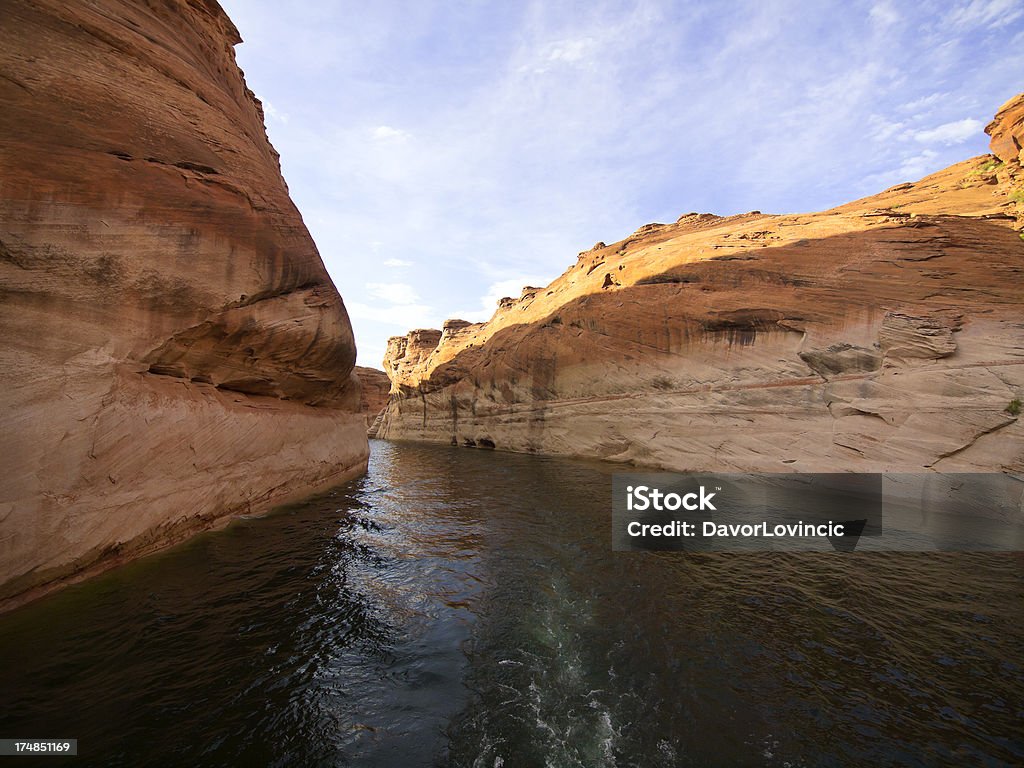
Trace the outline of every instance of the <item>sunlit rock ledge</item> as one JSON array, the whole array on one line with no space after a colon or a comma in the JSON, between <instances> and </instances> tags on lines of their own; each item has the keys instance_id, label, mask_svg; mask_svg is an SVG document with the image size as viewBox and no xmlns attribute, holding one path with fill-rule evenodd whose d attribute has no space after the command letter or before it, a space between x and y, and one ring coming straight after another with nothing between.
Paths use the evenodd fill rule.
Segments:
<instances>
[{"instance_id":1,"label":"sunlit rock ledge","mask_svg":"<svg viewBox=\"0 0 1024 768\"><path fill-rule=\"evenodd\" d=\"M450 331L420 330L390 340L384 366L392 382L392 398L378 432L384 438L588 457L677 470L792 471L1024 470L1024 432L1014 403L1024 398L1024 208L1021 156L1024 94L1006 103L988 129L994 154L964 161L935 174L821 213L785 215L747 214L728 217L691 213L670 224L648 224L620 243L597 243L551 284L502 300L491 321Z\"/></svg>"}]
</instances>

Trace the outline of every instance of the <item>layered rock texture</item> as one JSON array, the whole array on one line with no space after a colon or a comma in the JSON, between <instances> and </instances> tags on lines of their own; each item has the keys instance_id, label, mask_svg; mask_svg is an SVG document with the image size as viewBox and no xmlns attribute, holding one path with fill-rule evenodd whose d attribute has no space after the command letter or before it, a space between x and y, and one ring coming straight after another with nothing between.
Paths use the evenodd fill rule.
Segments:
<instances>
[{"instance_id":1,"label":"layered rock texture","mask_svg":"<svg viewBox=\"0 0 1024 768\"><path fill-rule=\"evenodd\" d=\"M622 242L596 245L547 288L527 287L519 298L506 298L485 325L450 320L442 330L418 330L390 340L385 365L394 389L379 435L489 448L593 457L678 470L797 471L1024 470L1024 430L1012 402L1024 396L1024 189L1021 180L1023 95L1006 104L990 127L993 155L967 160L936 174L824 212L804 215L683 215L676 223L646 225Z\"/></svg>"},{"instance_id":2,"label":"layered rock texture","mask_svg":"<svg viewBox=\"0 0 1024 768\"><path fill-rule=\"evenodd\" d=\"M390 380L385 372L378 369L360 366L356 366L354 370L360 382L361 389L360 410L363 414L368 429L379 423L379 418L388 402L390 389ZM376 436L375 429L371 436Z\"/></svg>"},{"instance_id":3,"label":"layered rock texture","mask_svg":"<svg viewBox=\"0 0 1024 768\"><path fill-rule=\"evenodd\" d=\"M238 32L214 0L60 2L8 0L0 27L0 322L3 336L0 477L0 602L8 606L55 585L178 540L235 513L258 511L363 471L368 451L357 382L351 374L356 351L346 311L291 200L264 130L262 110L233 59Z\"/></svg>"}]
</instances>

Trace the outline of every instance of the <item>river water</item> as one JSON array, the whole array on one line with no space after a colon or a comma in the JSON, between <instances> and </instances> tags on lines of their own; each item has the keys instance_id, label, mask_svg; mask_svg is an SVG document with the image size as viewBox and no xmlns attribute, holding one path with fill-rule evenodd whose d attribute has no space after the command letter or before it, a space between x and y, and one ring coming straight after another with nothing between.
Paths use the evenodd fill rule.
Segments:
<instances>
[{"instance_id":1,"label":"river water","mask_svg":"<svg viewBox=\"0 0 1024 768\"><path fill-rule=\"evenodd\" d=\"M1019 554L906 553L744 554L612 553L610 546L611 467L593 463L443 447L424 447L374 442L367 476L266 517L244 520L0 616L0 738L78 738L79 757L52 760L67 765L424 766L695 766L1024 765L1024 561Z\"/></svg>"}]
</instances>

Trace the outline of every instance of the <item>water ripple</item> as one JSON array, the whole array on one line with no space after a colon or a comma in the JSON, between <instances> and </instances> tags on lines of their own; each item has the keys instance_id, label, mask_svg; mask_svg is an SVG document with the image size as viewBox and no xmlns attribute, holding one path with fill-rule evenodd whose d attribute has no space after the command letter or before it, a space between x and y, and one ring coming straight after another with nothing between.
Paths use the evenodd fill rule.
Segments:
<instances>
[{"instance_id":1,"label":"water ripple","mask_svg":"<svg viewBox=\"0 0 1024 768\"><path fill-rule=\"evenodd\" d=\"M630 554L610 552L609 465L535 457L375 443L368 476L263 518L249 518L0 617L1 735L74 736L81 741L77 765L482 766L921 765L1008 765L1024 763L1024 560L1015 554Z\"/></svg>"}]
</instances>

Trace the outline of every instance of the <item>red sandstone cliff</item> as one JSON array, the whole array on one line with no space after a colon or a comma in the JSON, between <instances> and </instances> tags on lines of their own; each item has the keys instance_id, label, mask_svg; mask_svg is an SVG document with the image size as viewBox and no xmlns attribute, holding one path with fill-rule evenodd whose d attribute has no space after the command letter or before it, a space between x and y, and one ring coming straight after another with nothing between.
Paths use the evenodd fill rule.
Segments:
<instances>
[{"instance_id":1,"label":"red sandstone cliff","mask_svg":"<svg viewBox=\"0 0 1024 768\"><path fill-rule=\"evenodd\" d=\"M686 214L673 224L649 224L619 243L599 243L546 288L525 288L520 298L503 299L491 320L485 324L447 323L443 330L418 330L390 340L384 366L394 386L379 436L534 452L588 456L665 468L747 471L914 470L925 468L974 471L1024 471L1024 427L1008 405L1024 393L1024 193L1020 163L1024 94L1006 103L989 127L994 155L967 160L926 178L821 213L777 216L757 212L724 218L709 214Z\"/></svg>"},{"instance_id":2,"label":"red sandstone cliff","mask_svg":"<svg viewBox=\"0 0 1024 768\"><path fill-rule=\"evenodd\" d=\"M264 130L262 110L233 59L238 33L215 0L100 0L88 3L7 1L0 26L0 322L3 336L0 477L0 601L13 602L55 584L172 542L236 512L259 510L364 470L367 453L358 384L351 375L356 351L346 311L291 200Z\"/></svg>"},{"instance_id":3,"label":"red sandstone cliff","mask_svg":"<svg viewBox=\"0 0 1024 768\"><path fill-rule=\"evenodd\" d=\"M359 379L361 388L360 409L366 420L367 428L371 427L386 406L389 398L390 386L390 380L384 371L368 367L356 366L354 370Z\"/></svg>"},{"instance_id":4,"label":"red sandstone cliff","mask_svg":"<svg viewBox=\"0 0 1024 768\"><path fill-rule=\"evenodd\" d=\"M1024 165L1024 92L1010 99L999 109L994 119L985 129L991 138L990 147L992 152L1006 167L1006 171L1018 185L1024 182L1021 178L1022 163Z\"/></svg>"}]
</instances>

